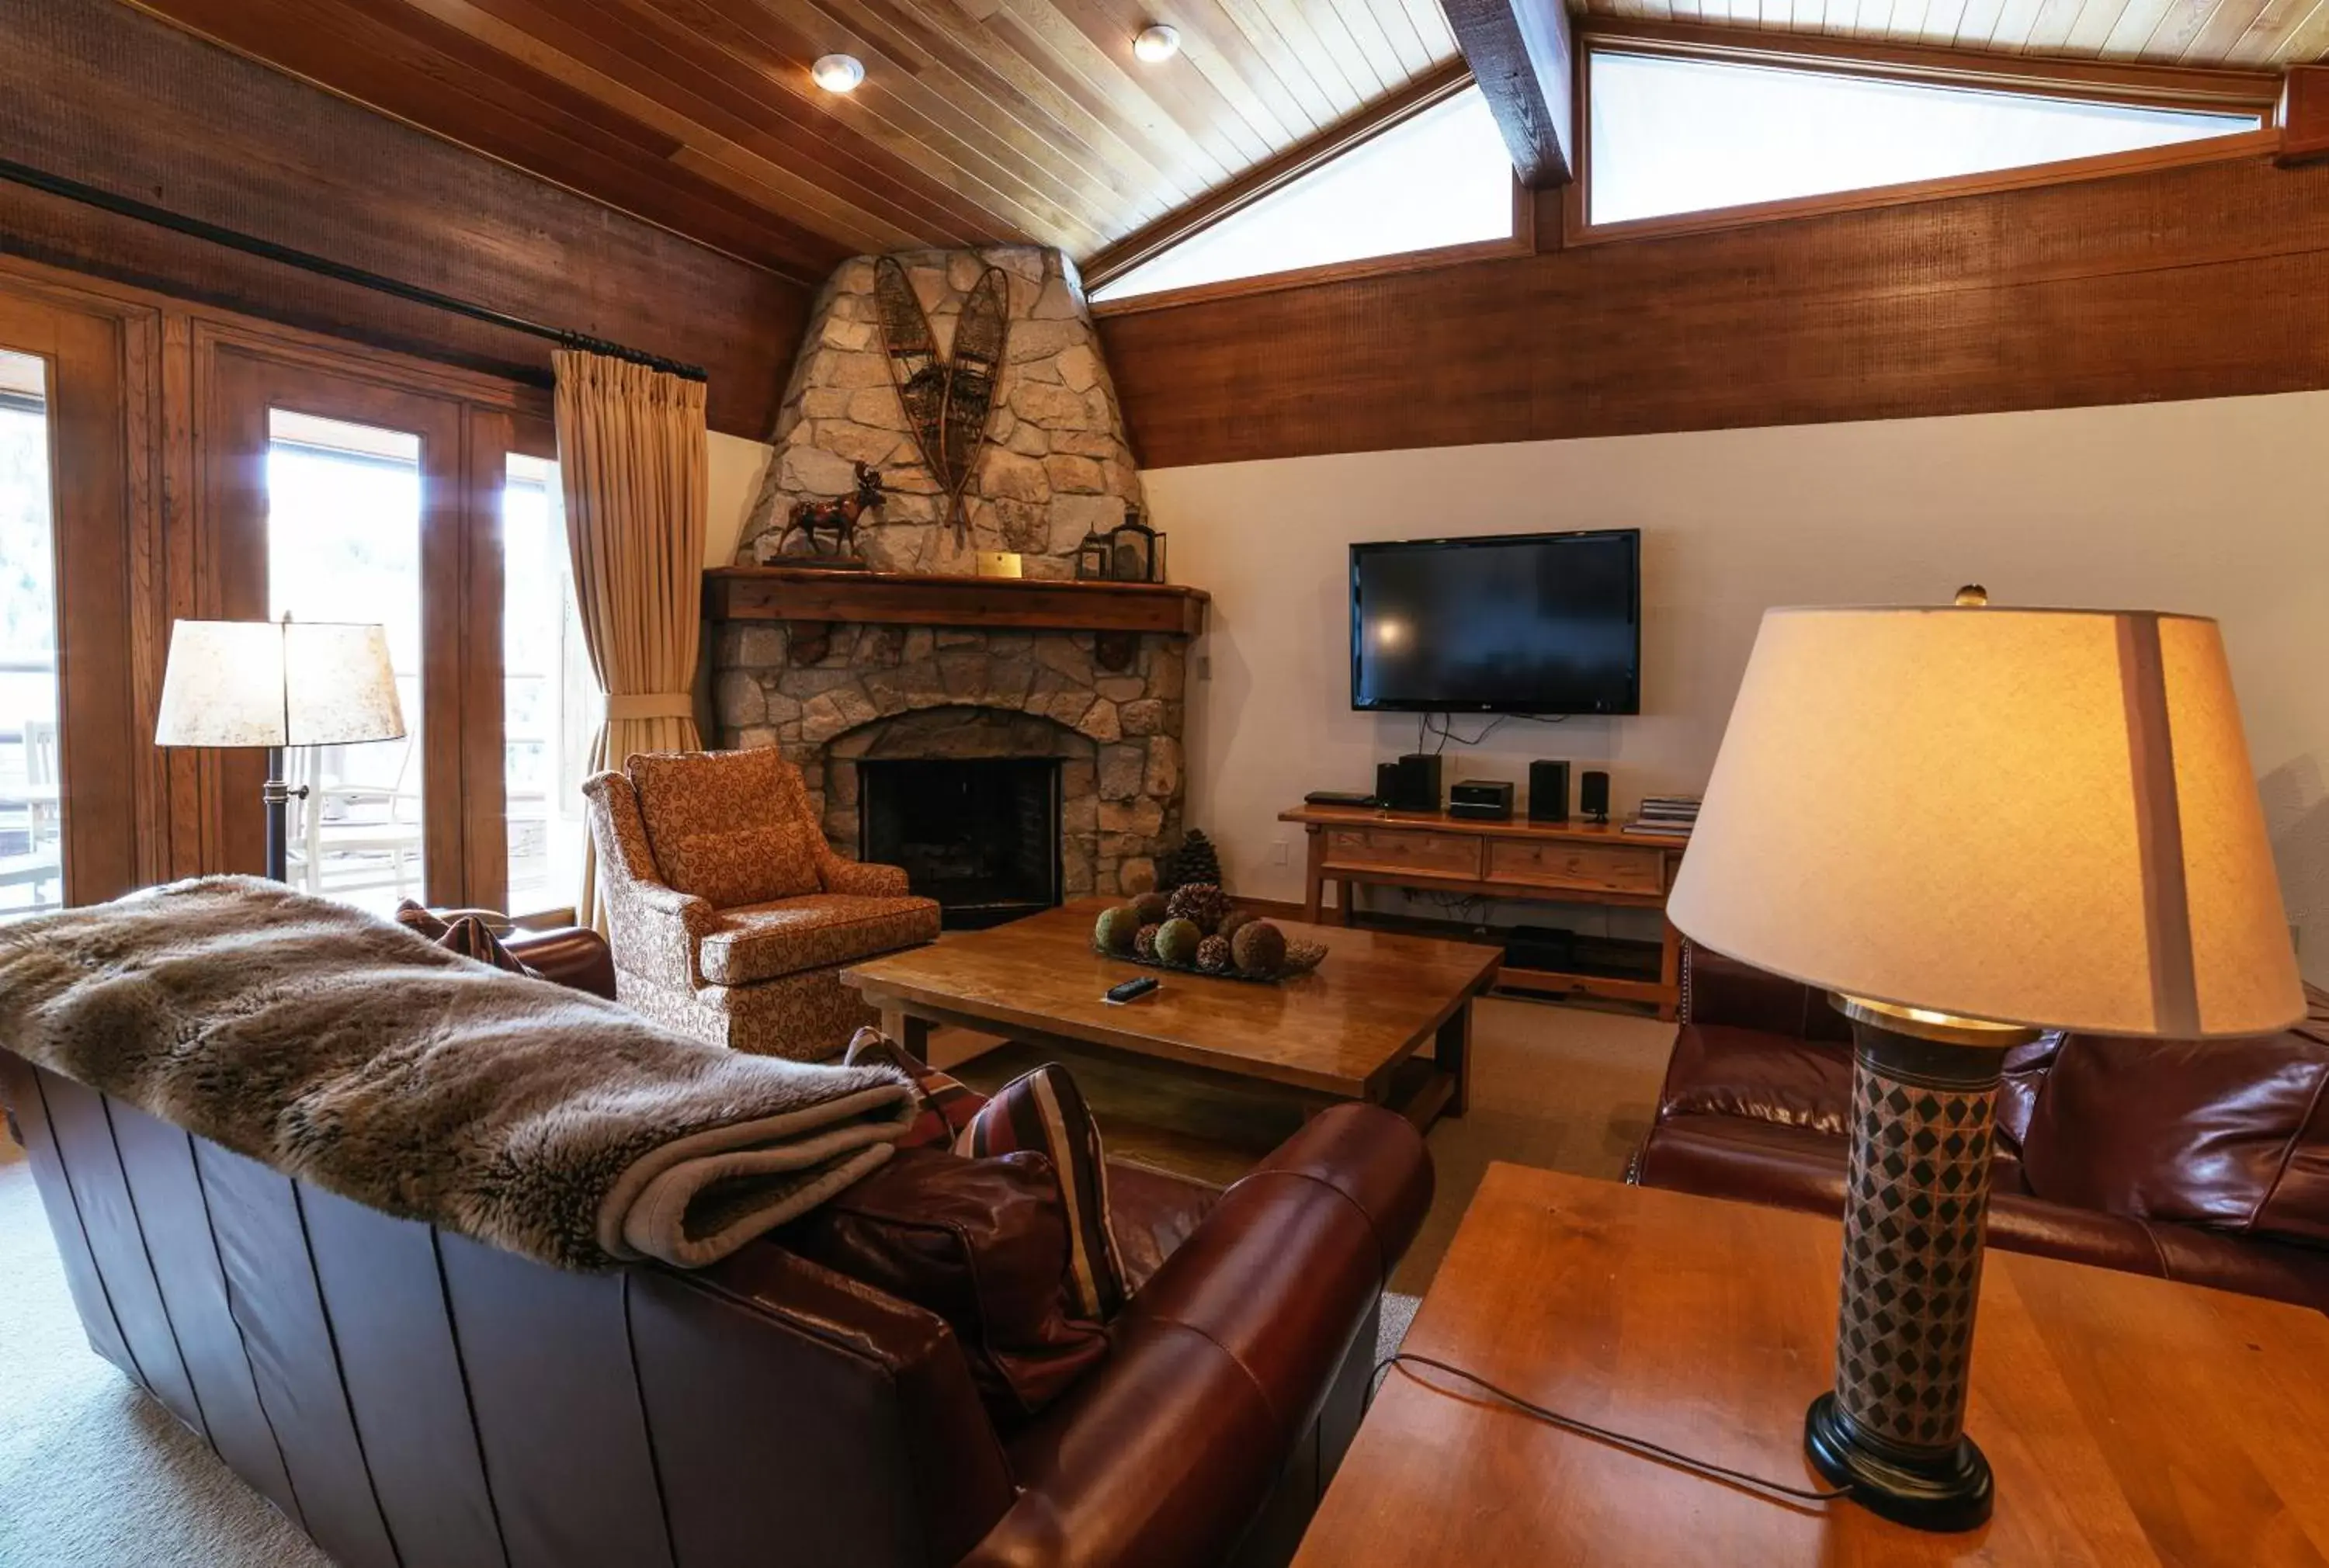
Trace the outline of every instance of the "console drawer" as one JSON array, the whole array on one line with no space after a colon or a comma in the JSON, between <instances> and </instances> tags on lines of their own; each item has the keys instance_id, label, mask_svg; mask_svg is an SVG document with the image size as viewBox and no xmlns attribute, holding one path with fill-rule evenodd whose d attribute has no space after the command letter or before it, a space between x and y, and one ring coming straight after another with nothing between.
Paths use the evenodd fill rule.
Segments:
<instances>
[{"instance_id":1,"label":"console drawer","mask_svg":"<svg viewBox=\"0 0 2329 1568\"><path fill-rule=\"evenodd\" d=\"M1483 862L1484 840L1474 836L1447 833L1426 829L1374 827L1327 829L1326 869L1410 872L1478 878Z\"/></svg>"},{"instance_id":2,"label":"console drawer","mask_svg":"<svg viewBox=\"0 0 2329 1568\"><path fill-rule=\"evenodd\" d=\"M1488 880L1504 883L1654 896L1665 891L1665 850L1659 848L1539 843L1512 840L1490 840Z\"/></svg>"}]
</instances>

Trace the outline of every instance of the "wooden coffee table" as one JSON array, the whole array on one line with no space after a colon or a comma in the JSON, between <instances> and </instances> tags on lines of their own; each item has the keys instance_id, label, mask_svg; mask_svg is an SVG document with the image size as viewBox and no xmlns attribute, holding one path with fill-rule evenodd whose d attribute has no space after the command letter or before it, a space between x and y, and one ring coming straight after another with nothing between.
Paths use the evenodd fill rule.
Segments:
<instances>
[{"instance_id":1,"label":"wooden coffee table","mask_svg":"<svg viewBox=\"0 0 2329 1568\"><path fill-rule=\"evenodd\" d=\"M1989 1525L1962 1535L1926 1535L1882 1521L1846 1502L1786 1507L1551 1427L1432 1369L1393 1366L1305 1538L1296 1568L1416 1568L1457 1563L1922 1565L1961 1563L2097 1565L2323 1563L2329 1545L2329 1317L2303 1308L1994 1249L1986 1255L1967 1428L1994 1467L1997 1505ZM1497 1164L1490 1167L1403 1345L1553 1409L1791 1486L1820 1486L1800 1452L1804 1410L1830 1380L1841 1235L1834 1220Z\"/></svg>"},{"instance_id":2,"label":"wooden coffee table","mask_svg":"<svg viewBox=\"0 0 2329 1568\"><path fill-rule=\"evenodd\" d=\"M885 1032L922 1056L931 1025L958 1026L1037 1044L1058 1043L1117 1050L1277 1085L1321 1099L1359 1099L1398 1108L1419 1126L1466 1109L1471 1003L1494 981L1502 954L1493 948L1381 932L1278 922L1289 938L1319 942L1330 952L1316 972L1283 983L1268 984L1155 970L1092 951L1091 928L1110 900L1092 897L987 931L948 933L938 942L844 969L842 978L882 1011ZM1109 1005L1101 997L1109 987L1144 973L1158 977L1161 988L1127 1005Z\"/></svg>"}]
</instances>

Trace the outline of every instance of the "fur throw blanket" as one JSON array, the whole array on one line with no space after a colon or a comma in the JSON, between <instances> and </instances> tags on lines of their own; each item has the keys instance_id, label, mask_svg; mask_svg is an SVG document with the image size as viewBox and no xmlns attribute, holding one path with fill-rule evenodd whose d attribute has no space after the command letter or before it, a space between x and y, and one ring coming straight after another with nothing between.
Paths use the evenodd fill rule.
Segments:
<instances>
[{"instance_id":1,"label":"fur throw blanket","mask_svg":"<svg viewBox=\"0 0 2329 1568\"><path fill-rule=\"evenodd\" d=\"M257 879L215 877L0 927L0 1047L292 1176L396 1216L430 1223L563 1269L594 1269L644 1256L690 1268L711 1263L836 1193L888 1158L915 1113L914 1091L893 1068L819 1066L735 1053L670 1034L610 1001L457 957L394 924Z\"/></svg>"}]
</instances>

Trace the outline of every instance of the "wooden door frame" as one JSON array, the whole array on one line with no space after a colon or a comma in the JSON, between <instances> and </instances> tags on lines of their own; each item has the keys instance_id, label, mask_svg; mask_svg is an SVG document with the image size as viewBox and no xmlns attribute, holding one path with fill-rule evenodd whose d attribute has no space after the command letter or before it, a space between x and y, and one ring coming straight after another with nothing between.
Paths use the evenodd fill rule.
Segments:
<instances>
[{"instance_id":1,"label":"wooden door frame","mask_svg":"<svg viewBox=\"0 0 2329 1568\"><path fill-rule=\"evenodd\" d=\"M267 505L263 465L269 437L268 410L278 408L418 435L421 440L421 752L425 899L437 906L500 906L507 892L502 672L501 491L522 417L506 408L480 408L451 391L367 373L366 368L196 329L195 349L206 389L203 479L220 615L235 620L266 616ZM255 800L264 762L254 753L225 760L223 859L235 869L258 869L261 819L235 802Z\"/></svg>"},{"instance_id":2,"label":"wooden door frame","mask_svg":"<svg viewBox=\"0 0 2329 1568\"><path fill-rule=\"evenodd\" d=\"M149 831L165 793L151 740L155 688L142 680L144 650L128 631L138 623L139 583L150 580L156 540L150 463L138 438L149 406L156 323L149 314L65 289L0 288L0 347L43 360L56 628L61 796L61 897L70 904L115 897L151 879L161 863Z\"/></svg>"}]
</instances>

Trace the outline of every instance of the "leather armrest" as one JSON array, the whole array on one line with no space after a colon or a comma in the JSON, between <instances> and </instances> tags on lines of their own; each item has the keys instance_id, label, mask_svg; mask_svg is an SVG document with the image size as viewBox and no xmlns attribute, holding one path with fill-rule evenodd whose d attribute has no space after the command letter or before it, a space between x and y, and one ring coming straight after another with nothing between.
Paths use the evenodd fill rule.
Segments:
<instances>
[{"instance_id":1,"label":"leather armrest","mask_svg":"<svg viewBox=\"0 0 2329 1568\"><path fill-rule=\"evenodd\" d=\"M513 933L503 944L512 955L545 979L610 1000L616 996L616 982L611 951L603 936L584 926L563 926L546 930Z\"/></svg>"},{"instance_id":2,"label":"leather armrest","mask_svg":"<svg viewBox=\"0 0 2329 1568\"><path fill-rule=\"evenodd\" d=\"M1116 1345L1109 1360L1013 1441L1012 1455L1022 1491L1014 1506L963 1562L979 1565L1119 1563L1204 1566L1220 1563L1253 1518L1325 1399L1353 1337L1370 1320L1389 1268L1406 1249L1429 1203L1431 1169L1420 1138L1404 1119L1377 1108L1351 1105L1325 1112L1227 1193L1112 1326Z\"/></svg>"}]
</instances>

